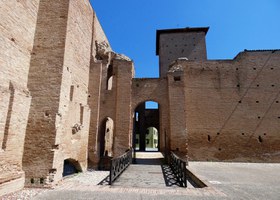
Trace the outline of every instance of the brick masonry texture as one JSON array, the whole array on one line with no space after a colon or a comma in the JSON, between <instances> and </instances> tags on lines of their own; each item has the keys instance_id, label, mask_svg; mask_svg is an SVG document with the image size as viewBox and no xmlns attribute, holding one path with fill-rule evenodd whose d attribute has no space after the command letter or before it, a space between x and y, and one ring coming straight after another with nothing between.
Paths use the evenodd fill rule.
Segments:
<instances>
[{"instance_id":1,"label":"brick masonry texture","mask_svg":"<svg viewBox=\"0 0 280 200\"><path fill-rule=\"evenodd\" d=\"M160 78L134 78L134 66L130 59L113 51L93 9L88 0L50 0L2 0L0 4L0 177L0 195L21 189L25 186L32 187L51 187L61 181L68 163L79 171L84 171L89 168L99 168L107 150L109 157L116 157L134 146L134 120L137 107L147 101L156 101L159 106L157 123L159 135L159 151L167 154L171 151L177 151L184 159L195 160L253 162L279 162L280 142L279 132L280 128L279 97L280 55L279 50L245 51L240 53L232 60L207 60L205 36L209 28L195 28L164 30L157 35L157 51L160 63Z\"/></svg>"}]
</instances>

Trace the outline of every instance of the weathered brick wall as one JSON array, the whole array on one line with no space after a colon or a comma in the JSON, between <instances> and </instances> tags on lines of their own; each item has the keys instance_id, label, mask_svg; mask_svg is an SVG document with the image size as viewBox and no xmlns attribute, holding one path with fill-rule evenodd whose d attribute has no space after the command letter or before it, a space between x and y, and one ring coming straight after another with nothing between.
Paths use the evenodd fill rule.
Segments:
<instances>
[{"instance_id":1,"label":"weathered brick wall","mask_svg":"<svg viewBox=\"0 0 280 200\"><path fill-rule=\"evenodd\" d=\"M188 135L189 155L190 159L195 160L233 161L274 162L279 162L280 142L279 132L280 124L279 102L280 72L279 64L280 60L280 55L279 51L259 51L255 52L244 52L239 54L234 60L222 61L193 62L189 61L185 61L186 113Z\"/></svg>"},{"instance_id":2,"label":"weathered brick wall","mask_svg":"<svg viewBox=\"0 0 280 200\"><path fill-rule=\"evenodd\" d=\"M113 88L109 92L106 88L107 82L107 70L111 62L111 53L108 52L112 50L111 49L110 45L102 28L95 13L94 12L93 19L92 44L91 62L90 67L89 82L88 91L89 89L88 103L91 109L91 115L89 132L88 145L88 164L90 168L96 168L98 164L99 160L100 152L100 143L99 139L102 123L105 119L107 117L114 119L114 111L115 107L114 102L115 81L113 79ZM101 59L98 55L96 43L100 43L104 42L109 45L107 49L108 57Z\"/></svg>"},{"instance_id":3,"label":"weathered brick wall","mask_svg":"<svg viewBox=\"0 0 280 200\"><path fill-rule=\"evenodd\" d=\"M87 169L88 136L90 120L90 110L88 104L88 95L89 72L91 55L92 41L93 17L93 11L89 2L90 1L70 1L68 16L63 67L63 72L61 85L59 106L55 124L57 128L55 145L56 145L54 158L53 169L56 169L55 180L60 180L63 169L63 161L67 159L73 160L79 164L82 171Z\"/></svg>"},{"instance_id":4,"label":"weathered brick wall","mask_svg":"<svg viewBox=\"0 0 280 200\"><path fill-rule=\"evenodd\" d=\"M185 103L184 84L184 80L183 71L179 71L175 72L168 72L167 78L168 80L168 95L169 117L170 122L169 120L170 128L169 126L170 138L170 149L173 151L178 151L182 153L187 154L187 131Z\"/></svg>"},{"instance_id":5,"label":"weathered brick wall","mask_svg":"<svg viewBox=\"0 0 280 200\"><path fill-rule=\"evenodd\" d=\"M165 34L161 34L159 40L159 53L160 73L160 77L165 77L169 69L169 65L176 59L181 57L185 57L189 59L190 60L206 60L207 58L206 51L205 32L199 31L201 32L189 32L177 33L177 32Z\"/></svg>"},{"instance_id":6,"label":"weathered brick wall","mask_svg":"<svg viewBox=\"0 0 280 200\"><path fill-rule=\"evenodd\" d=\"M132 120L131 99L132 79L134 76L134 69L132 61L118 60L113 60L113 65L115 68L116 89L115 116L115 123L114 128L115 126L114 139L114 156L122 155L128 148L132 147L132 124L133 124Z\"/></svg>"},{"instance_id":7,"label":"weathered brick wall","mask_svg":"<svg viewBox=\"0 0 280 200\"><path fill-rule=\"evenodd\" d=\"M90 67L89 82L89 93L88 102L89 106L91 109L91 115L89 132L88 147L88 167L93 169L95 165L96 167L98 163L98 141L97 139L99 127L99 123L100 103L101 103L100 99L101 93L102 67L103 65L101 61L97 62L94 61L92 56Z\"/></svg>"},{"instance_id":8,"label":"weathered brick wall","mask_svg":"<svg viewBox=\"0 0 280 200\"><path fill-rule=\"evenodd\" d=\"M26 185L42 185L46 183L50 183L54 180L49 174L57 171L53 167L54 153L57 146L56 139L57 129L59 125L56 122L60 116L59 110L60 102L60 95L63 70L67 26L69 6L69 0L54 1L40 0L34 43L31 59L28 80L28 87L32 95L32 99L28 122L24 149L23 164L23 168L26 174Z\"/></svg>"},{"instance_id":9,"label":"weathered brick wall","mask_svg":"<svg viewBox=\"0 0 280 200\"><path fill-rule=\"evenodd\" d=\"M136 108L140 104L146 101L154 101L158 103L159 107L159 132L160 138L159 136L160 151L164 152L165 150L170 148L170 144L169 141L170 137L169 124L169 114L168 95L167 90L168 88L167 83L167 79L165 78L134 78L132 81L132 93L131 112L131 116L133 116ZM164 140L167 139L167 141Z\"/></svg>"},{"instance_id":10,"label":"weathered brick wall","mask_svg":"<svg viewBox=\"0 0 280 200\"><path fill-rule=\"evenodd\" d=\"M25 1L4 0L0 2L0 66L1 70L0 79L0 196L6 193L22 188L24 181L24 174L22 170L22 158L25 132L31 97L27 88L27 82L31 52L33 44L38 6L38 0Z\"/></svg>"}]
</instances>

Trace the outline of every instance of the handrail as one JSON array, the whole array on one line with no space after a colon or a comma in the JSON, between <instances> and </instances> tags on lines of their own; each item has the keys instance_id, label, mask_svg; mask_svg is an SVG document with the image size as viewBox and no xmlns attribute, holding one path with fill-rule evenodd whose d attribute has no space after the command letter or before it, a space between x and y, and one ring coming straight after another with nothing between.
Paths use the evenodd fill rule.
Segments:
<instances>
[{"instance_id":1,"label":"handrail","mask_svg":"<svg viewBox=\"0 0 280 200\"><path fill-rule=\"evenodd\" d=\"M109 185L112 185L113 183L119 176L132 162L132 149L131 149L122 155L118 157L112 159L111 162L110 170L109 181Z\"/></svg>"},{"instance_id":2,"label":"handrail","mask_svg":"<svg viewBox=\"0 0 280 200\"><path fill-rule=\"evenodd\" d=\"M171 152L170 159L170 165L171 169L176 177L181 187L187 187L187 176L186 165L186 161L185 161L181 159L173 152Z\"/></svg>"}]
</instances>

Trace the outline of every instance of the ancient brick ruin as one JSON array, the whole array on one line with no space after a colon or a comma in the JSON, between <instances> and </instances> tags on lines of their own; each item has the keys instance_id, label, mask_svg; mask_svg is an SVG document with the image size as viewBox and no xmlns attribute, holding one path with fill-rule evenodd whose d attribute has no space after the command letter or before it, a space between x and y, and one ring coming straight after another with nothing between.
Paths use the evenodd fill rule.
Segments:
<instances>
[{"instance_id":1,"label":"ancient brick ruin","mask_svg":"<svg viewBox=\"0 0 280 200\"><path fill-rule=\"evenodd\" d=\"M280 95L280 50L261 50L240 52L233 60L207 60L205 37L208 31L208 27L161 30L157 31L156 50L160 63L160 78L134 78L133 62L125 56L114 52L109 43L88 0L62 0L58 1L42 0L11 0L0 2L0 171L0 195L20 189L25 186L38 187L49 187L62 179L66 163L71 163L79 172L91 168L97 168L102 158L118 156L135 145L135 112L139 120L143 114L152 120L145 122L145 129L150 126L157 128L159 133L158 149L166 155L171 151L179 151L186 159L195 160L256 162L280 162ZM159 110L146 112L142 104L147 101L156 101L159 106ZM144 150L145 142L142 137L140 149Z\"/></svg>"}]
</instances>

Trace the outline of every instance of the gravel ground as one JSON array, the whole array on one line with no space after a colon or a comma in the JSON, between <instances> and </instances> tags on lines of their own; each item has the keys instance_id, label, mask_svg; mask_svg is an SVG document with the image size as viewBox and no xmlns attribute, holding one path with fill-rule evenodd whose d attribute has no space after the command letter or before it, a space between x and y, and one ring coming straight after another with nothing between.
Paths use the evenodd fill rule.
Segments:
<instances>
[{"instance_id":1,"label":"gravel ground","mask_svg":"<svg viewBox=\"0 0 280 200\"><path fill-rule=\"evenodd\" d=\"M109 173L108 171L98 171L90 170L83 173L80 173L63 178L65 179L52 189L45 189L41 188L39 189L29 188L25 188L22 190L2 196L1 195L0 200L30 200L34 198L36 196L45 192L52 190L62 190L71 188L75 188L75 185L79 185L80 184L90 186L95 186L97 185L110 174Z\"/></svg>"},{"instance_id":2,"label":"gravel ground","mask_svg":"<svg viewBox=\"0 0 280 200\"><path fill-rule=\"evenodd\" d=\"M29 200L33 198L31 197L37 196L35 195L41 194L49 190L47 189L36 189L27 188L23 189L23 190L8 194L0 197L1 200Z\"/></svg>"}]
</instances>

